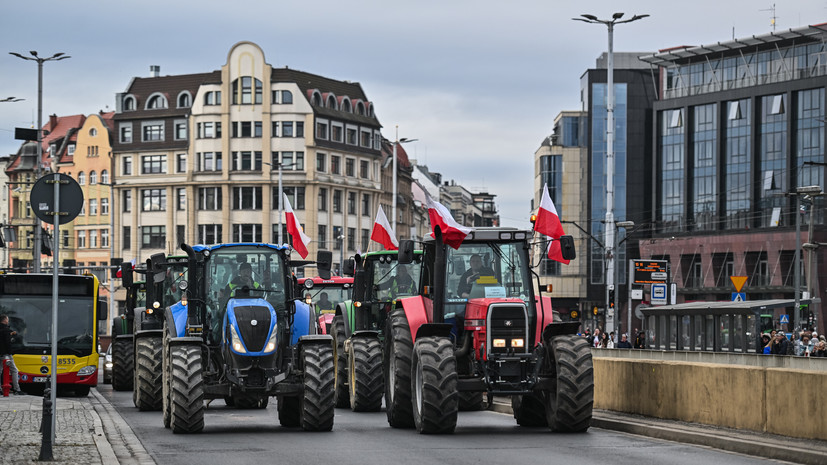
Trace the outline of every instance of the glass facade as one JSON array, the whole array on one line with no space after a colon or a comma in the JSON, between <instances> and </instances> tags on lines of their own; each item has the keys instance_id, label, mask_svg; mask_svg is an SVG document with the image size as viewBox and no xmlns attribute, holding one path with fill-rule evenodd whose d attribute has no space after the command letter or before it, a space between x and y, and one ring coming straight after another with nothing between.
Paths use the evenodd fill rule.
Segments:
<instances>
[{"instance_id":1,"label":"glass facade","mask_svg":"<svg viewBox=\"0 0 827 465\"><path fill-rule=\"evenodd\" d=\"M697 106L693 108L693 187L692 208L694 230L716 230L717 208L717 131L716 104L711 104Z\"/></svg>"},{"instance_id":2,"label":"glass facade","mask_svg":"<svg viewBox=\"0 0 827 465\"><path fill-rule=\"evenodd\" d=\"M591 159L592 163L591 174L591 234L598 238L604 238L604 224L599 221L605 218L606 206L606 143L608 86L604 83L593 83L591 90L592 98ZM614 136L613 149L615 164L614 187L614 218L627 219L626 207L627 187L627 83L614 83ZM600 245L592 241L590 249L591 284L604 284L605 270L604 251ZM624 249L620 248L616 263L625 263ZM619 281L624 283L625 267L619 267Z\"/></svg>"},{"instance_id":3,"label":"glass facade","mask_svg":"<svg viewBox=\"0 0 827 465\"><path fill-rule=\"evenodd\" d=\"M564 216L562 209L563 169L563 155L540 156L540 168L541 182L548 186L549 194L560 217ZM546 276L559 276L561 273L561 263L551 260L545 259L541 261L541 273Z\"/></svg>"},{"instance_id":4,"label":"glass facade","mask_svg":"<svg viewBox=\"0 0 827 465\"><path fill-rule=\"evenodd\" d=\"M684 154L685 146L684 138L683 109L675 109L661 112L661 131L659 149L661 164L660 169L662 178L660 219L663 231L678 231L682 229L685 223L684 212L684 186L686 173L685 158Z\"/></svg>"},{"instance_id":5,"label":"glass facade","mask_svg":"<svg viewBox=\"0 0 827 465\"><path fill-rule=\"evenodd\" d=\"M563 116L554 131L562 136L561 137L557 144L567 147L580 147L585 140L585 130L584 125L586 119L578 116Z\"/></svg>"},{"instance_id":6,"label":"glass facade","mask_svg":"<svg viewBox=\"0 0 827 465\"><path fill-rule=\"evenodd\" d=\"M750 226L749 217L752 204L751 200L752 184L750 176L752 161L750 155L751 151L750 98L728 102L724 137L726 141L724 147L725 178L724 193L725 229L742 229Z\"/></svg>"},{"instance_id":7,"label":"glass facade","mask_svg":"<svg viewBox=\"0 0 827 465\"><path fill-rule=\"evenodd\" d=\"M786 204L786 198L781 194L788 192L786 147L787 139L787 108L786 95L781 94L760 97L760 115L758 158L762 184L759 190L760 227L771 227L774 208L779 210Z\"/></svg>"}]
</instances>

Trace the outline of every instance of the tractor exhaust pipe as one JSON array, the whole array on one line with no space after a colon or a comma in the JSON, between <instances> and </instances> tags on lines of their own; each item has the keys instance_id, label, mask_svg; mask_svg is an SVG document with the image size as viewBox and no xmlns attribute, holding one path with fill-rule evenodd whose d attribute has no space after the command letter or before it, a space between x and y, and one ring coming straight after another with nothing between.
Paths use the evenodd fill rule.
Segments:
<instances>
[{"instance_id":1,"label":"tractor exhaust pipe","mask_svg":"<svg viewBox=\"0 0 827 465\"><path fill-rule=\"evenodd\" d=\"M440 226L435 226L434 231L435 245L436 249L435 251L433 303L433 323L444 323L444 309L446 273L446 253Z\"/></svg>"}]
</instances>

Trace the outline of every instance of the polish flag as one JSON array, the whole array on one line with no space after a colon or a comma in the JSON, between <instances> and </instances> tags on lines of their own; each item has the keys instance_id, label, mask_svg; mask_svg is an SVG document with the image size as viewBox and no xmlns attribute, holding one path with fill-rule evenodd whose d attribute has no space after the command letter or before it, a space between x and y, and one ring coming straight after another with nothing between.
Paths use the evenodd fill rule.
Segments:
<instances>
[{"instance_id":1,"label":"polish flag","mask_svg":"<svg viewBox=\"0 0 827 465\"><path fill-rule=\"evenodd\" d=\"M443 205L433 200L430 196L426 196L429 218L431 225L432 235L437 225L441 228L443 242L455 249L458 249L464 239L473 229L461 225L454 220L449 210Z\"/></svg>"},{"instance_id":2,"label":"polish flag","mask_svg":"<svg viewBox=\"0 0 827 465\"><path fill-rule=\"evenodd\" d=\"M547 236L556 239L565 234L557 211L551 199L548 191L547 184L544 184L543 194L535 221L534 230Z\"/></svg>"},{"instance_id":3,"label":"polish flag","mask_svg":"<svg viewBox=\"0 0 827 465\"><path fill-rule=\"evenodd\" d=\"M375 222L370 236L371 240L375 241L383 245L386 250L398 250L399 245L394 232L381 206L379 206Z\"/></svg>"},{"instance_id":4,"label":"polish flag","mask_svg":"<svg viewBox=\"0 0 827 465\"><path fill-rule=\"evenodd\" d=\"M293 247L299 254L302 258L306 258L308 254L307 246L312 240L305 234L300 224L293 211L286 193L283 196L284 206L285 206L284 210L286 217L287 230L293 240Z\"/></svg>"}]
</instances>

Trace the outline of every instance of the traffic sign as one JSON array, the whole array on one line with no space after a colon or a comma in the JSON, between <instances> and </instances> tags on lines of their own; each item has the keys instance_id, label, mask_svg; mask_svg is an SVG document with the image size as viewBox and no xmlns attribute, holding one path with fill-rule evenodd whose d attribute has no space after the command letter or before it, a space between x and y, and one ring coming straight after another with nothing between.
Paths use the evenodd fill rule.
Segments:
<instances>
[{"instance_id":1,"label":"traffic sign","mask_svg":"<svg viewBox=\"0 0 827 465\"><path fill-rule=\"evenodd\" d=\"M789 315L785 314L783 314L780 319L780 323L789 323Z\"/></svg>"},{"instance_id":2,"label":"traffic sign","mask_svg":"<svg viewBox=\"0 0 827 465\"><path fill-rule=\"evenodd\" d=\"M35 215L44 222L54 224L56 217L59 224L65 224L75 219L83 208L84 196L78 182L68 175L61 173L51 173L43 176L34 183L30 195L30 204ZM55 209L54 188L57 183L59 194L59 207Z\"/></svg>"},{"instance_id":3,"label":"traffic sign","mask_svg":"<svg viewBox=\"0 0 827 465\"><path fill-rule=\"evenodd\" d=\"M651 287L651 305L667 305L667 284L653 284Z\"/></svg>"},{"instance_id":4,"label":"traffic sign","mask_svg":"<svg viewBox=\"0 0 827 465\"><path fill-rule=\"evenodd\" d=\"M732 296L732 301L735 302L742 302L746 301L746 298L745 293L737 292L731 294Z\"/></svg>"},{"instance_id":5,"label":"traffic sign","mask_svg":"<svg viewBox=\"0 0 827 465\"><path fill-rule=\"evenodd\" d=\"M735 287L737 293L740 293L747 279L747 277L745 276L730 276L730 278L732 282Z\"/></svg>"}]
</instances>

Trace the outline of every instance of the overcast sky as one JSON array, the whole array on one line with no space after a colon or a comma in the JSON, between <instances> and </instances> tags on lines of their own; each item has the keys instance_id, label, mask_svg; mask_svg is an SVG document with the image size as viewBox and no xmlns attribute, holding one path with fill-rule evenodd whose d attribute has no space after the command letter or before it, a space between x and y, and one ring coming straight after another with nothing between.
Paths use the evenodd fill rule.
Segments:
<instances>
[{"instance_id":1,"label":"overcast sky","mask_svg":"<svg viewBox=\"0 0 827 465\"><path fill-rule=\"evenodd\" d=\"M32 127L37 118L37 65L6 53L36 51L43 57L62 51L73 58L44 64L43 115L87 114L114 108L114 93L123 92L133 76L149 76L149 65L160 65L163 76L220 70L233 43L251 40L263 49L267 62L336 79L360 82L375 108L386 138L394 140L394 127L399 124L399 136L420 140L405 146L410 156L472 190L494 192L504 225L526 227L533 190L533 155L560 111L579 109L579 78L607 48L607 27L570 20L584 12L608 19L615 12L652 15L643 20L615 28L614 51L654 51L675 46L709 44L738 37L770 33L773 0L611 1L516 0L511 2L483 0L353 1L309 0L300 2L237 0L116 0L4 2L0 10L0 99L10 96L26 99L16 103L0 103L0 154L16 153L19 143L13 139L13 127ZM778 30L827 22L827 1L787 0L775 2Z\"/></svg>"}]
</instances>

